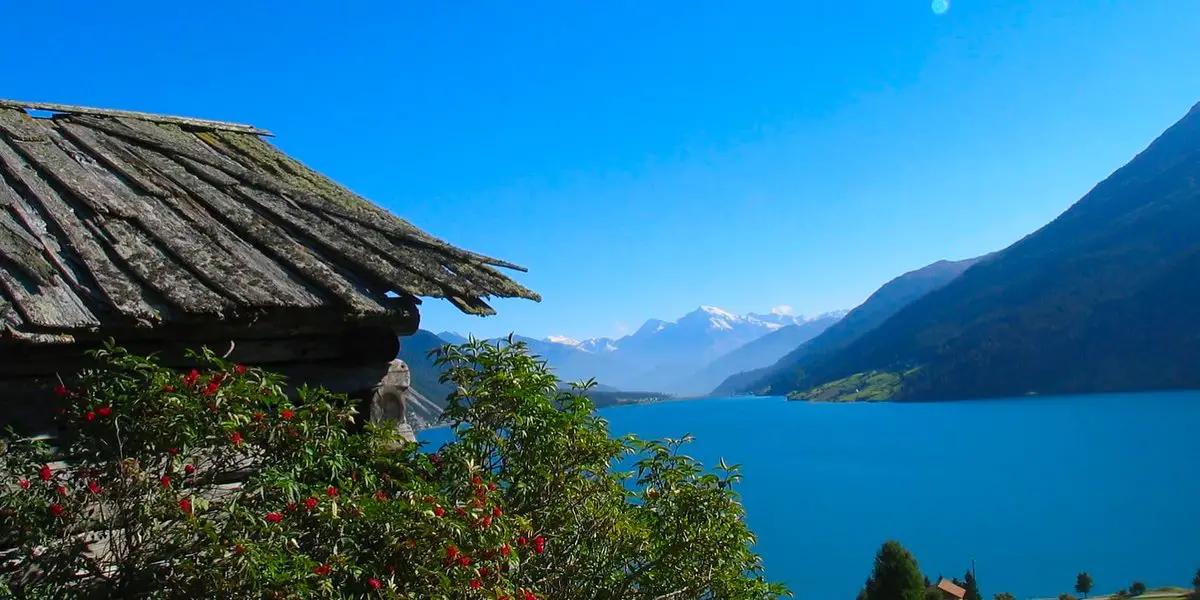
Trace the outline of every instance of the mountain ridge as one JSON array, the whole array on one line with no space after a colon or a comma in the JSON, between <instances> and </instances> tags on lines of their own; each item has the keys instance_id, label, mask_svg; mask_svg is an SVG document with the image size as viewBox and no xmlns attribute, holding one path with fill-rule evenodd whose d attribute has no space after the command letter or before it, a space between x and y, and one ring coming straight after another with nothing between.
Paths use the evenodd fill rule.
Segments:
<instances>
[{"instance_id":1,"label":"mountain ridge","mask_svg":"<svg viewBox=\"0 0 1200 600\"><path fill-rule=\"evenodd\" d=\"M797 390L838 398L838 381L873 372L888 372L897 378L896 388L885 397L896 400L936 400L1190 388L1200 388L1200 375L1190 357L1200 355L1200 339L1192 332L1200 330L1200 237L1200 107L1199 103L1137 155L1098 184L1057 218L965 272L960 278L904 307L881 325L833 355L809 363L804 373L783 374L770 382L772 391Z\"/></svg>"},{"instance_id":2,"label":"mountain ridge","mask_svg":"<svg viewBox=\"0 0 1200 600\"><path fill-rule=\"evenodd\" d=\"M557 334L540 339L516 335L534 353L547 361L561 379L571 382L593 378L622 390L647 390L676 394L708 391L688 381L700 368L735 350L766 335L788 327L840 318L844 311L821 314L811 319L779 309L766 313L737 314L714 306L702 304L673 321L655 318L648 319L634 332L616 339L606 337L579 339ZM438 335L447 341L464 342L465 337L450 331ZM774 359L773 355L763 360L768 362ZM729 373L722 373L717 382Z\"/></svg>"},{"instance_id":3,"label":"mountain ridge","mask_svg":"<svg viewBox=\"0 0 1200 600\"><path fill-rule=\"evenodd\" d=\"M769 366L749 371L732 374L713 391L712 395L728 395L742 393L771 393L769 377L780 377L782 373L802 367L805 361L816 355L835 351L875 328L908 304L955 279L972 266L988 258L990 255L953 261L943 259L920 268L909 271L890 280L875 291L861 304L815 337L799 345Z\"/></svg>"}]
</instances>

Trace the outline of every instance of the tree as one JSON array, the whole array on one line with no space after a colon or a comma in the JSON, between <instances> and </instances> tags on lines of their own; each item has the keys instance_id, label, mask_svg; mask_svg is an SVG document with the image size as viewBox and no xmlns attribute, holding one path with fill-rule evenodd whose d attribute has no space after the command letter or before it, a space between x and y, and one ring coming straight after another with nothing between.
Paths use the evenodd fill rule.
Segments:
<instances>
[{"instance_id":1,"label":"tree","mask_svg":"<svg viewBox=\"0 0 1200 600\"><path fill-rule=\"evenodd\" d=\"M1200 569L1198 569L1192 580L1193 590L1200 594Z\"/></svg>"},{"instance_id":2,"label":"tree","mask_svg":"<svg viewBox=\"0 0 1200 600\"><path fill-rule=\"evenodd\" d=\"M968 570L964 577L962 586L965 591L964 600L983 600L979 590L974 573L973 571Z\"/></svg>"},{"instance_id":3,"label":"tree","mask_svg":"<svg viewBox=\"0 0 1200 600\"><path fill-rule=\"evenodd\" d=\"M872 572L867 582L863 600L924 600L926 588L923 584L924 578L915 559L898 541L890 540L884 543L876 555Z\"/></svg>"},{"instance_id":4,"label":"tree","mask_svg":"<svg viewBox=\"0 0 1200 600\"><path fill-rule=\"evenodd\" d=\"M439 365L456 390L444 415L455 427L455 439L432 453L400 439L387 427L352 428L356 405L346 396L308 389L289 399L279 376L227 363L206 351L197 356L209 366L182 375L111 346L93 354L99 364L59 389L68 446L57 450L40 441L10 437L0 444L0 548L16 550L0 564L0 597L136 598L595 598L648 599L663 596L759 599L791 594L765 580L734 486L741 475L723 464L711 473L678 451L687 440L613 439L584 394L560 390L556 378L519 344L474 342L439 350ZM110 531L109 551L92 557L86 552L86 531ZM626 456L633 459L635 472L615 471L613 465ZM240 488L224 485L237 476Z\"/></svg>"},{"instance_id":5,"label":"tree","mask_svg":"<svg viewBox=\"0 0 1200 600\"><path fill-rule=\"evenodd\" d=\"M1086 598L1093 586L1093 581L1091 576L1086 572L1082 572L1077 575L1077 580L1074 588L1077 593L1081 594Z\"/></svg>"},{"instance_id":6,"label":"tree","mask_svg":"<svg viewBox=\"0 0 1200 600\"><path fill-rule=\"evenodd\" d=\"M993 600L1016 600L1012 593L1006 592L1001 592L994 595Z\"/></svg>"},{"instance_id":7,"label":"tree","mask_svg":"<svg viewBox=\"0 0 1200 600\"><path fill-rule=\"evenodd\" d=\"M1135 596L1143 595L1146 591L1146 586L1143 582L1135 581L1130 585L1129 590L1130 595Z\"/></svg>"}]
</instances>

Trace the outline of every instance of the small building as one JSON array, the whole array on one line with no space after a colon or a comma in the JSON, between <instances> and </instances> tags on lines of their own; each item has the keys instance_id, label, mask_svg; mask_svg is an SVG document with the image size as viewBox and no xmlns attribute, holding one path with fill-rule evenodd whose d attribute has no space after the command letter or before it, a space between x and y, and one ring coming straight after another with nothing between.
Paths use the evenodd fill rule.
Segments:
<instances>
[{"instance_id":1,"label":"small building","mask_svg":"<svg viewBox=\"0 0 1200 600\"><path fill-rule=\"evenodd\" d=\"M966 594L966 590L958 584L944 578L941 578L934 587L937 591L941 592L943 600L963 600Z\"/></svg>"},{"instance_id":2,"label":"small building","mask_svg":"<svg viewBox=\"0 0 1200 600\"><path fill-rule=\"evenodd\" d=\"M59 374L70 375L86 365L85 352L111 338L136 353L156 352L167 366L187 367L184 350L207 346L237 362L282 372L295 384L319 385L361 399L372 419L391 418L403 425L407 367L397 359L400 337L418 330L420 297L445 298L467 314L492 315L488 297L540 298L498 271L524 268L451 246L378 207L281 152L265 140L271 133L246 125L131 112L0 100L0 426L13 425L25 433L54 435L50 389Z\"/></svg>"}]
</instances>

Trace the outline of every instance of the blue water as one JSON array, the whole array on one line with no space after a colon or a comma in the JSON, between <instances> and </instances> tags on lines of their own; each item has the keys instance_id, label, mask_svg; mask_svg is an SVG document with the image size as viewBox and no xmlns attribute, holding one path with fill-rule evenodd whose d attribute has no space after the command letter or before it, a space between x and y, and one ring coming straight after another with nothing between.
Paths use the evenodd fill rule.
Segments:
<instances>
[{"instance_id":1,"label":"blue water","mask_svg":"<svg viewBox=\"0 0 1200 600\"><path fill-rule=\"evenodd\" d=\"M614 434L635 433L644 437L696 435L688 454L711 465L721 458L742 465L745 479L740 489L770 579L784 582L804 600L852 600L869 573L875 551L884 540L894 537L911 550L928 576L962 576L974 560L984 597L1006 590L1019 598L1050 597L1072 589L1076 573L1086 569L1095 579L1094 593L1108 593L1138 580L1150 586L1189 585L1200 564L1200 392L1023 399L931 404L807 404L772 398L707 399L601 410ZM443 438L443 432L430 432L430 439Z\"/></svg>"}]
</instances>

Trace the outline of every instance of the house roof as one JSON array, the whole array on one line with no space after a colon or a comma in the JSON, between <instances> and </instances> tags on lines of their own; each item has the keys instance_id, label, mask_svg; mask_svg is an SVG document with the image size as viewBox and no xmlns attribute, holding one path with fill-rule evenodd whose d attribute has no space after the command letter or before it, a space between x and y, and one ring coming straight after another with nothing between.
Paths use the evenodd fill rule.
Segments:
<instances>
[{"instance_id":1,"label":"house roof","mask_svg":"<svg viewBox=\"0 0 1200 600\"><path fill-rule=\"evenodd\" d=\"M936 585L937 588L953 596L953 597L961 599L965 597L966 593L966 589L942 577Z\"/></svg>"},{"instance_id":2,"label":"house roof","mask_svg":"<svg viewBox=\"0 0 1200 600\"><path fill-rule=\"evenodd\" d=\"M414 309L419 297L446 298L467 314L494 314L485 299L493 297L541 298L505 276L497 268L525 271L516 265L451 246L373 204L281 152L261 137L270 133L247 125L120 111L0 100L0 338L67 342L80 332L247 318L275 311L323 310L351 318L382 317ZM31 110L53 111L48 118L33 118Z\"/></svg>"}]
</instances>

